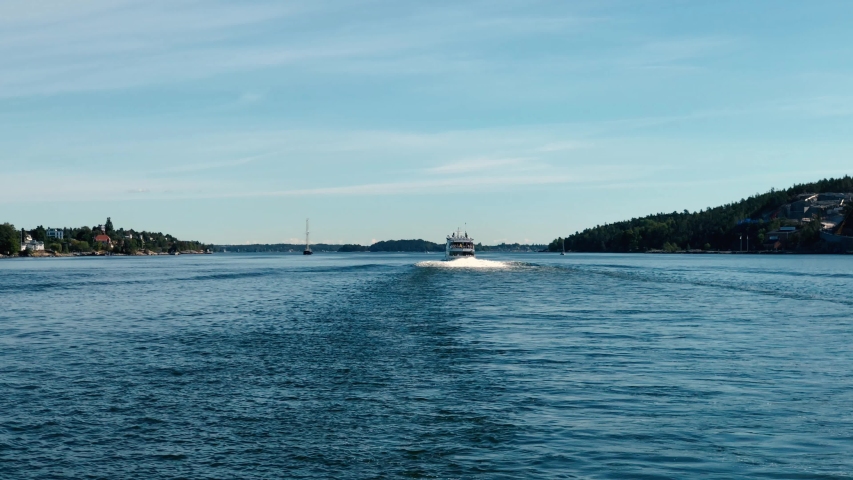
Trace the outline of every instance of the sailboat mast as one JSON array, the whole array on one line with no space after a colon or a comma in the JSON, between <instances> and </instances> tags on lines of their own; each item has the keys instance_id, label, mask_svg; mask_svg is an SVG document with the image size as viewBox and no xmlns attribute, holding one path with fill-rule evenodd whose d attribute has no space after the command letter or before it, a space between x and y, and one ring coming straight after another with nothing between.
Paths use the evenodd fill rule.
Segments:
<instances>
[{"instance_id":1,"label":"sailboat mast","mask_svg":"<svg viewBox=\"0 0 853 480\"><path fill-rule=\"evenodd\" d=\"M309 219L306 219L306 250L310 249L309 232Z\"/></svg>"}]
</instances>

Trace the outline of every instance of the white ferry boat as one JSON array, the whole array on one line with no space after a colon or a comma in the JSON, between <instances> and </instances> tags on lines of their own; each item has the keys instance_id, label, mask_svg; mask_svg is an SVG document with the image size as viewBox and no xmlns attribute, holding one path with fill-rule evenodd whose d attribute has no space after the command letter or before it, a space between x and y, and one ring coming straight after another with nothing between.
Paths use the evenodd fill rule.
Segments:
<instances>
[{"instance_id":1,"label":"white ferry boat","mask_svg":"<svg viewBox=\"0 0 853 480\"><path fill-rule=\"evenodd\" d=\"M446 253L445 260L449 260L458 257L474 257L475 255L474 239L468 236L467 231L463 233L460 228L457 231L447 236L446 247Z\"/></svg>"}]
</instances>

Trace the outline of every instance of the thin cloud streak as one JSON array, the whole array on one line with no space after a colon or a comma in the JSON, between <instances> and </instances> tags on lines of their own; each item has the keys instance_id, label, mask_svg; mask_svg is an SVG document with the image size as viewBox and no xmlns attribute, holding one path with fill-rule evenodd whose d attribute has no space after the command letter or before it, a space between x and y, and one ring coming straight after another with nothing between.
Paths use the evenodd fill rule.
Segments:
<instances>
[{"instance_id":1,"label":"thin cloud streak","mask_svg":"<svg viewBox=\"0 0 853 480\"><path fill-rule=\"evenodd\" d=\"M107 191L101 190L97 196L109 195L112 200L140 200L189 199L289 197L312 196L371 196L394 195L442 195L450 192L465 193L480 192L497 188L575 183L591 179L567 174L550 175L478 177L456 177L432 180L419 180L286 190L260 191L228 191L226 185L206 184L196 182L185 184L171 181L143 187L129 187L130 182L115 185ZM90 179L81 183L65 182L58 177L53 179L40 179L52 185L64 184L60 190L69 202L94 200L93 187L97 184L110 184L109 180L97 182ZM11 202L22 201L39 201L26 198L21 189L3 188L0 194L0 200Z\"/></svg>"},{"instance_id":2,"label":"thin cloud streak","mask_svg":"<svg viewBox=\"0 0 853 480\"><path fill-rule=\"evenodd\" d=\"M512 158L494 159L482 158L454 163L425 169L425 172L431 174L449 174L468 173L489 170L499 167L519 165L530 159L528 158Z\"/></svg>"},{"instance_id":3,"label":"thin cloud streak","mask_svg":"<svg viewBox=\"0 0 853 480\"><path fill-rule=\"evenodd\" d=\"M268 153L245 157L232 161L201 163L171 167L164 170L164 172L171 173L178 173L197 172L201 171L225 168L229 168L246 165L256 160L274 155L280 152L270 152Z\"/></svg>"},{"instance_id":4,"label":"thin cloud streak","mask_svg":"<svg viewBox=\"0 0 853 480\"><path fill-rule=\"evenodd\" d=\"M250 192L234 194L223 194L222 198L239 197L270 197L293 196L339 195L386 195L409 194L444 194L451 190L460 193L467 193L489 187L504 186L518 186L556 184L581 181L577 177L570 175L554 175L550 176L475 177L449 178L438 180L427 180L379 183L334 187L327 187L261 192Z\"/></svg>"},{"instance_id":5,"label":"thin cloud streak","mask_svg":"<svg viewBox=\"0 0 853 480\"><path fill-rule=\"evenodd\" d=\"M348 18L360 6L326 2L295 6L291 4L235 5L210 1L195 9L193 4L142 2L94 2L81 9L64 8L60 2L55 9L40 9L31 2L19 2L8 8L0 7L0 25L4 25L3 16L14 19L0 36L0 54L6 61L0 69L0 96L7 97L135 88L201 79L226 73L299 64L339 71L353 69L353 63L377 61L389 62L385 74L406 74L411 68L407 60L457 44L456 50L476 52L475 43L486 44L506 36L521 37L544 35L573 35L592 22L602 22L601 18L589 19L563 12L546 16L523 13L518 5L508 4L483 10L482 5L446 5L439 9L410 5L386 16L380 15L365 24L334 20L319 23L318 18ZM453 63L451 57L439 52L440 61L433 66L442 69ZM304 24L317 25L314 29L304 31ZM375 64L367 69L375 74Z\"/></svg>"}]
</instances>

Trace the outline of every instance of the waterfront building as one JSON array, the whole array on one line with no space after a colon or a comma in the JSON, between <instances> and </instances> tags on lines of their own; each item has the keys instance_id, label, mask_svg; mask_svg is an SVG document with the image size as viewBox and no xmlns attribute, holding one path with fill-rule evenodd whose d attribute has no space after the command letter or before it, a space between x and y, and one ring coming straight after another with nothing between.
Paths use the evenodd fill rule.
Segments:
<instances>
[{"instance_id":1,"label":"waterfront building","mask_svg":"<svg viewBox=\"0 0 853 480\"><path fill-rule=\"evenodd\" d=\"M23 251L27 250L27 244L31 242L33 239L31 235L27 233L26 234L24 229L21 229L21 236L20 251Z\"/></svg>"},{"instance_id":2,"label":"waterfront building","mask_svg":"<svg viewBox=\"0 0 853 480\"><path fill-rule=\"evenodd\" d=\"M64 237L64 233L62 229L60 229L48 228L46 231L46 235L48 239L62 240Z\"/></svg>"},{"instance_id":3,"label":"waterfront building","mask_svg":"<svg viewBox=\"0 0 853 480\"><path fill-rule=\"evenodd\" d=\"M28 251L44 251L44 243L40 241L35 240L31 240L25 244L25 249Z\"/></svg>"},{"instance_id":4,"label":"waterfront building","mask_svg":"<svg viewBox=\"0 0 853 480\"><path fill-rule=\"evenodd\" d=\"M111 238L108 235L102 234L98 235L94 238L94 242L100 243L105 246L111 246L112 244Z\"/></svg>"}]
</instances>

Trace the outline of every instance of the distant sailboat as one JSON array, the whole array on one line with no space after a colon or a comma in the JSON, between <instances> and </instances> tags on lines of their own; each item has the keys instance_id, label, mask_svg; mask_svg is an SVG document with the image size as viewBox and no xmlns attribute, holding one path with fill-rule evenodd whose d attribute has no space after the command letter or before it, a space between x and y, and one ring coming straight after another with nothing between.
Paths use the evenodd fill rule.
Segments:
<instances>
[{"instance_id":1,"label":"distant sailboat","mask_svg":"<svg viewBox=\"0 0 853 480\"><path fill-rule=\"evenodd\" d=\"M303 250L303 255L312 255L313 253L310 247L309 234L309 219L306 219L306 246L304 252Z\"/></svg>"}]
</instances>

